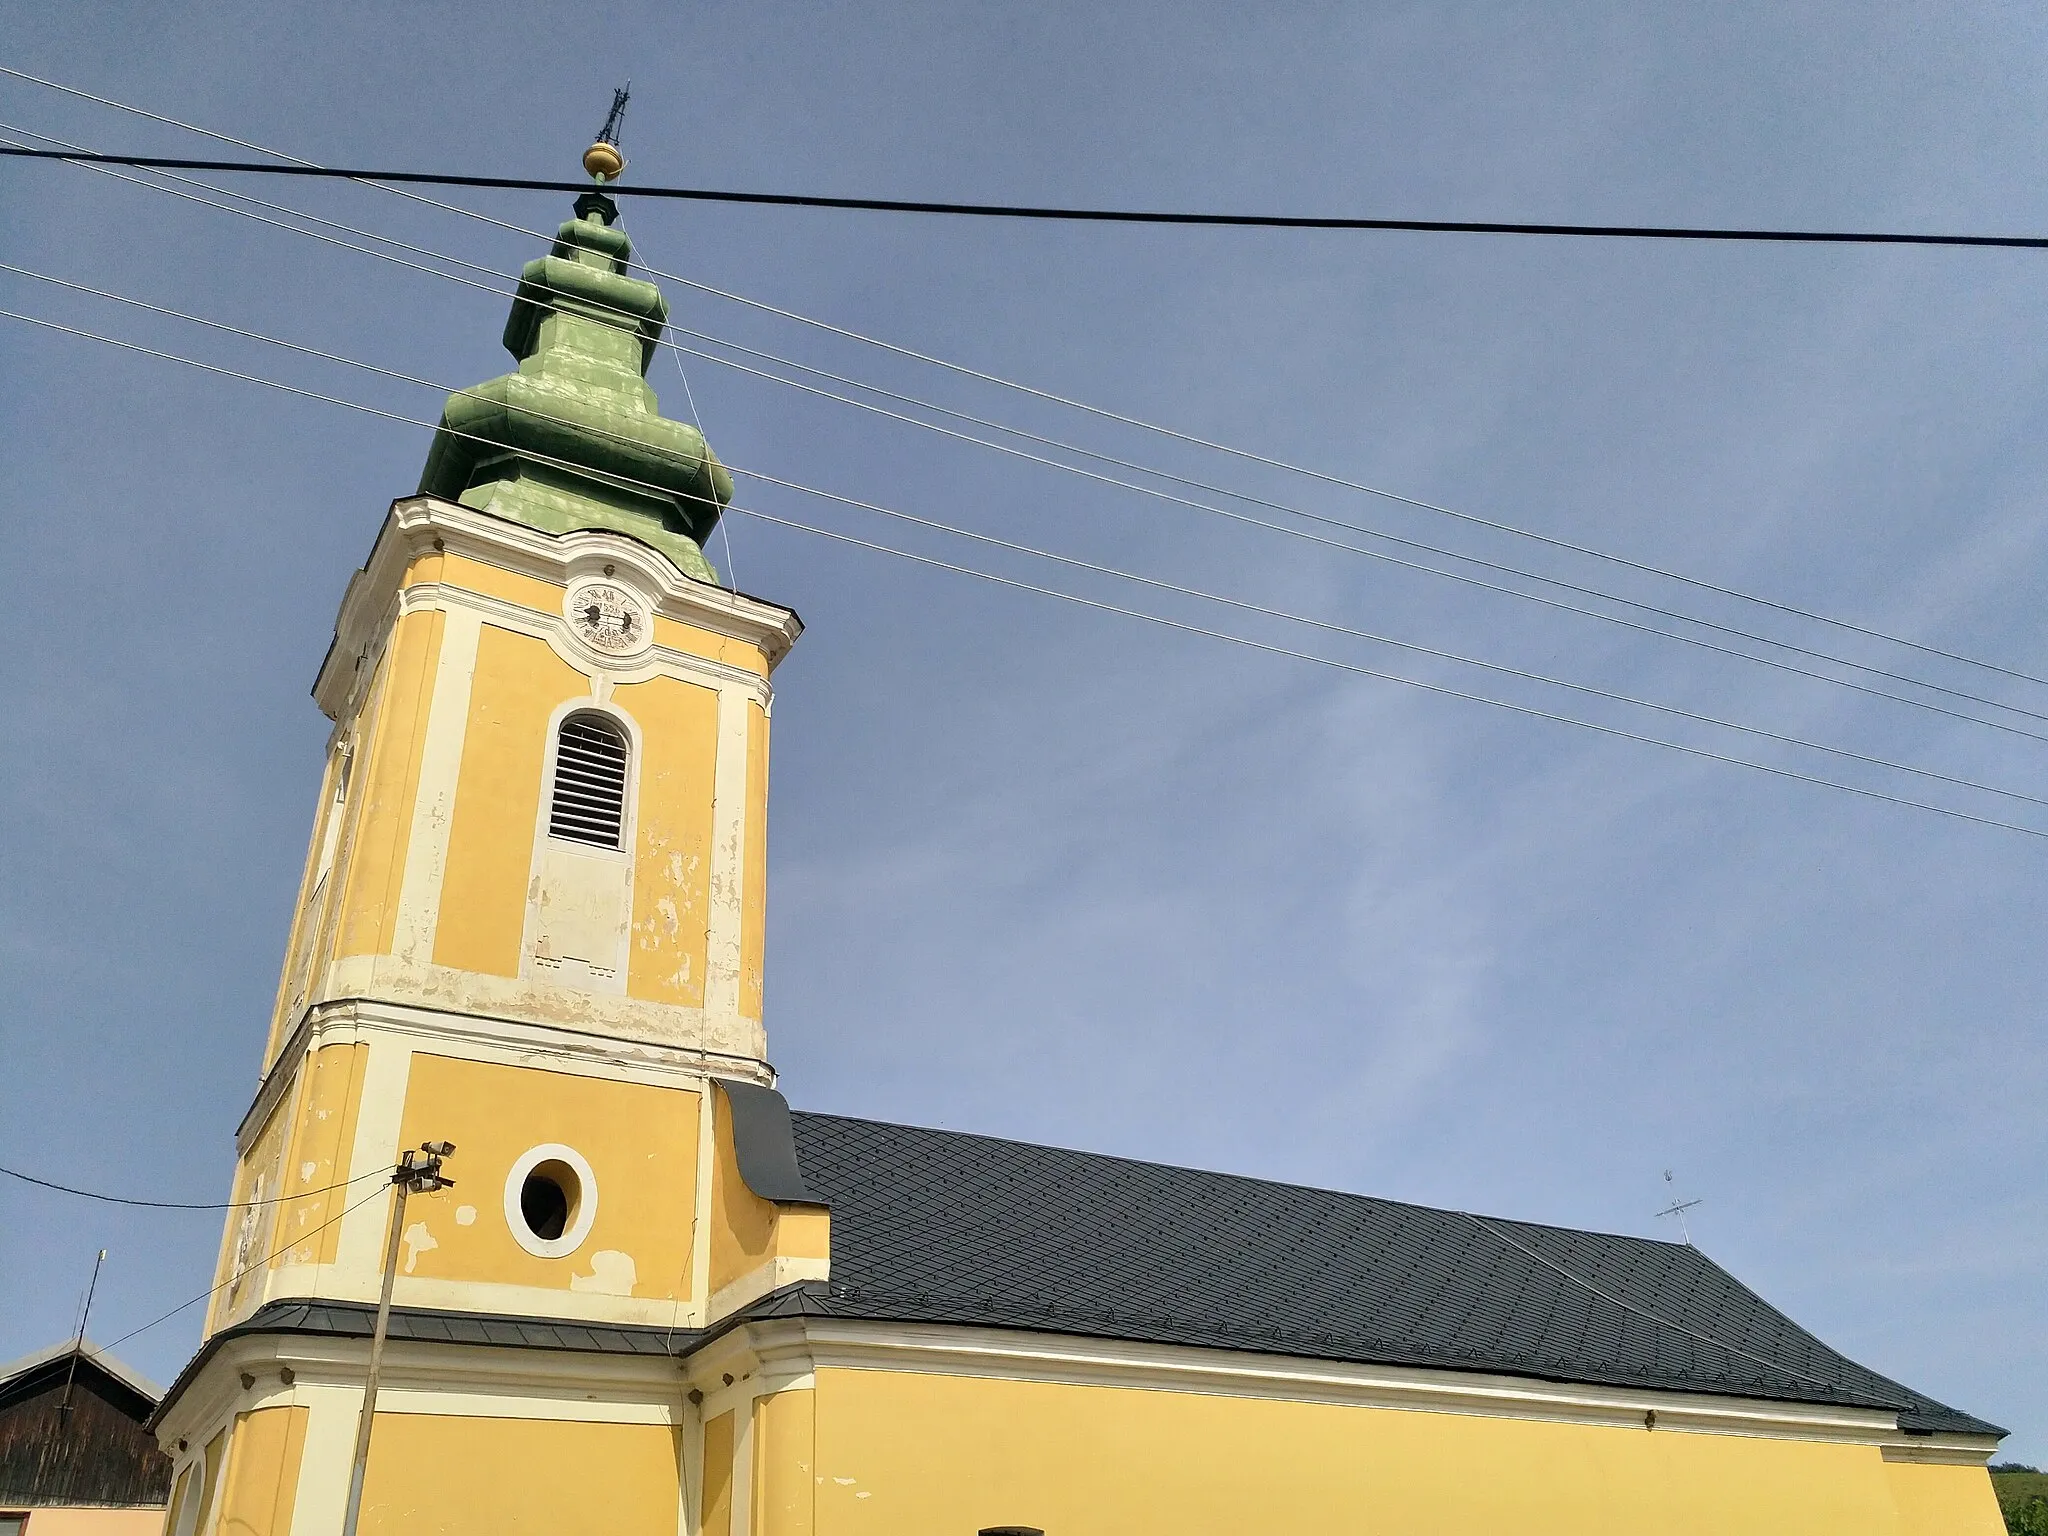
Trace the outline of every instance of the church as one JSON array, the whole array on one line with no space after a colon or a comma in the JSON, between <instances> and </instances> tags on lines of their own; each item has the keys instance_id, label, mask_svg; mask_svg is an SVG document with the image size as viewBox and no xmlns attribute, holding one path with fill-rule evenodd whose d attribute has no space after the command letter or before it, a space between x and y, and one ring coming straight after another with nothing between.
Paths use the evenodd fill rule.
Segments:
<instances>
[{"instance_id":1,"label":"church","mask_svg":"<svg viewBox=\"0 0 2048 1536\"><path fill-rule=\"evenodd\" d=\"M567 1536L1095 1536L1133 1532L1361 1531L1398 1536L1780 1534L1794 1536L1992 1536L2003 1528L1984 1468L2003 1431L1844 1358L1693 1248L944 1131L792 1110L769 1062L763 999L772 674L802 633L792 610L721 586L704 553L733 484L696 429L663 416L644 377L667 318L659 288L634 276L616 204L593 189L523 275L503 337L517 370L449 398L417 493L397 500L346 593L312 694L333 727L257 1090L237 1131L233 1196L202 1343L151 1421L173 1467L166 1536ZM400 1187L394 1165L438 1154L446 1178ZM358 1467L358 1426L374 1379L366 1460Z\"/></svg>"}]
</instances>

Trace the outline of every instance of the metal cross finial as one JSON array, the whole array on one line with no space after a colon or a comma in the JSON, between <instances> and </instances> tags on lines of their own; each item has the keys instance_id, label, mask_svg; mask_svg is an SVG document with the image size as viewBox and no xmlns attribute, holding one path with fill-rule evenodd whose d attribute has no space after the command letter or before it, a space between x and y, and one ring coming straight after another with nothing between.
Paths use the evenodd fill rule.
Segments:
<instances>
[{"instance_id":1,"label":"metal cross finial","mask_svg":"<svg viewBox=\"0 0 2048 1536\"><path fill-rule=\"evenodd\" d=\"M615 89L609 113L595 140L619 148L625 112L630 96L630 79L624 86Z\"/></svg>"},{"instance_id":2,"label":"metal cross finial","mask_svg":"<svg viewBox=\"0 0 2048 1536\"><path fill-rule=\"evenodd\" d=\"M600 184L616 180L623 172L626 162L619 144L626 107L630 97L630 80L625 86L615 89L610 110L597 138L583 156L584 169ZM578 202L578 217L585 217L584 205ZM613 222L616 218L615 208L605 222Z\"/></svg>"}]
</instances>

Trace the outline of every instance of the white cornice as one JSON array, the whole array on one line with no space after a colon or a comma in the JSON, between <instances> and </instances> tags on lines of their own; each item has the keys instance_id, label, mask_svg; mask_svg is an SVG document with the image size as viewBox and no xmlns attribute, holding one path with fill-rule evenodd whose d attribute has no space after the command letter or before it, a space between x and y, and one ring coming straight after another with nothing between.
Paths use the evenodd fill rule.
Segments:
<instances>
[{"instance_id":1,"label":"white cornice","mask_svg":"<svg viewBox=\"0 0 2048 1536\"><path fill-rule=\"evenodd\" d=\"M1577 1423L1658 1432L1708 1433L1884 1447L1891 1459L1907 1459L1893 1447L1910 1447L1920 1460L1955 1460L1980 1465L1997 1447L1990 1437L1950 1436L1903 1439L1891 1411L1546 1381L1512 1376L1351 1363L943 1324L888 1323L811 1317L750 1324L708 1344L685 1362L691 1382L710 1399L726 1374L780 1374L831 1368L897 1371Z\"/></svg>"},{"instance_id":2,"label":"white cornice","mask_svg":"<svg viewBox=\"0 0 2048 1536\"><path fill-rule=\"evenodd\" d=\"M791 1284L806 1281L825 1281L830 1279L829 1260L812 1257L777 1255L765 1263L728 1283L708 1299L708 1318L713 1322L736 1313L755 1300Z\"/></svg>"},{"instance_id":3,"label":"white cornice","mask_svg":"<svg viewBox=\"0 0 2048 1536\"><path fill-rule=\"evenodd\" d=\"M1881 1451L1884 1461L1920 1464L1984 1467L1998 1450L2002 1436L1944 1433L1924 1436L1896 1434L1882 1443Z\"/></svg>"},{"instance_id":4,"label":"white cornice","mask_svg":"<svg viewBox=\"0 0 2048 1536\"><path fill-rule=\"evenodd\" d=\"M462 1394L489 1394L527 1402L532 1417L550 1417L548 1403L638 1403L678 1412L683 1388L674 1358L527 1348L509 1348L397 1339L388 1341L381 1371L380 1411L408 1412L408 1397L433 1399ZM164 1411L155 1429L161 1443L170 1446L208 1430L232 1413L292 1403L324 1388L360 1388L367 1366L369 1339L316 1334L260 1333L226 1340Z\"/></svg>"},{"instance_id":5,"label":"white cornice","mask_svg":"<svg viewBox=\"0 0 2048 1536\"><path fill-rule=\"evenodd\" d=\"M366 995L350 995L323 999L309 1006L278 1054L237 1130L238 1148L245 1153L309 1051L323 1043L363 1040L378 1034L434 1043L463 1055L502 1057L524 1061L551 1060L564 1069L653 1081L723 1077L774 1085L774 1068L756 1056L628 1037L608 1018L588 1029L460 1008L440 1008ZM672 1005L642 1004L641 1009L667 1009Z\"/></svg>"},{"instance_id":6,"label":"white cornice","mask_svg":"<svg viewBox=\"0 0 2048 1536\"><path fill-rule=\"evenodd\" d=\"M315 699L331 718L340 718L350 705L370 655L389 622L403 573L421 556L436 549L561 585L612 567L613 577L637 589L660 616L762 648L772 671L800 635L803 625L792 610L685 576L667 557L625 534L595 529L554 535L435 497L417 496L395 500L365 566L351 578L336 621L335 638L313 688Z\"/></svg>"},{"instance_id":7,"label":"white cornice","mask_svg":"<svg viewBox=\"0 0 2048 1536\"><path fill-rule=\"evenodd\" d=\"M469 609L493 625L543 640L568 665L585 673L600 672L614 685L631 685L657 676L681 674L695 677L711 686L732 685L752 693L766 709L772 705L772 687L758 672L651 642L627 657L600 654L583 642L560 612L541 615L519 603L443 582L417 582L403 589L389 613L379 621L378 632L383 632L396 618L413 611Z\"/></svg>"},{"instance_id":8,"label":"white cornice","mask_svg":"<svg viewBox=\"0 0 2048 1536\"><path fill-rule=\"evenodd\" d=\"M1559 1422L1654 1432L1713 1434L1874 1447L1886 1460L1981 1467L1998 1448L1997 1437L1970 1435L1903 1436L1890 1412L1684 1393L1602 1387L1495 1375L1367 1365L950 1325L884 1323L809 1317L761 1320L712 1339L685 1359L397 1340L388 1347L386 1377L393 1390L421 1394L500 1393L534 1402L592 1400L669 1405L686 1387L699 1391L707 1418L749 1397L813 1385L819 1369L878 1370ZM277 1399L285 1367L307 1388L360 1383L368 1341L315 1335L261 1334L227 1340L165 1413L158 1432L166 1442L213 1424L226 1413Z\"/></svg>"}]
</instances>

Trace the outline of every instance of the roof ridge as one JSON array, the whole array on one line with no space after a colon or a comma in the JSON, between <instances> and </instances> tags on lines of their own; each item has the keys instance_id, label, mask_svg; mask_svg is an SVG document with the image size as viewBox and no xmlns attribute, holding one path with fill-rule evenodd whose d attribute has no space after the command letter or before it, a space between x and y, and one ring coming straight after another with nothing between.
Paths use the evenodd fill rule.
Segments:
<instances>
[{"instance_id":1,"label":"roof ridge","mask_svg":"<svg viewBox=\"0 0 2048 1536\"><path fill-rule=\"evenodd\" d=\"M74 1354L153 1403L161 1400L164 1390L152 1380L90 1339L73 1336L0 1365L0 1386L8 1383L36 1369L68 1358Z\"/></svg>"},{"instance_id":2,"label":"roof ridge","mask_svg":"<svg viewBox=\"0 0 2048 1536\"><path fill-rule=\"evenodd\" d=\"M1916 1409L1932 1408L1967 1417L1976 1417L1944 1401L1937 1399L1863 1363L1830 1344L1763 1296L1725 1266L1696 1249L1701 1259L1741 1292L1780 1317L1806 1340L1865 1376L1899 1391L1907 1400L1909 1406Z\"/></svg>"}]
</instances>

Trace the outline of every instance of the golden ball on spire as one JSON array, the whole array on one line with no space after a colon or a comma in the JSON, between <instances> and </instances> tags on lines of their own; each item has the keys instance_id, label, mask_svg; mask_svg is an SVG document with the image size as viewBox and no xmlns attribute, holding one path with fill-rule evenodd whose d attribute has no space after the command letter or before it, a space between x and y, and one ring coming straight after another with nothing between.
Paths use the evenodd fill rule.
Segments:
<instances>
[{"instance_id":1,"label":"golden ball on spire","mask_svg":"<svg viewBox=\"0 0 2048 1536\"><path fill-rule=\"evenodd\" d=\"M622 154L614 144L600 140L591 145L582 158L582 163L586 171L599 182L614 180L622 173L626 163Z\"/></svg>"}]
</instances>

